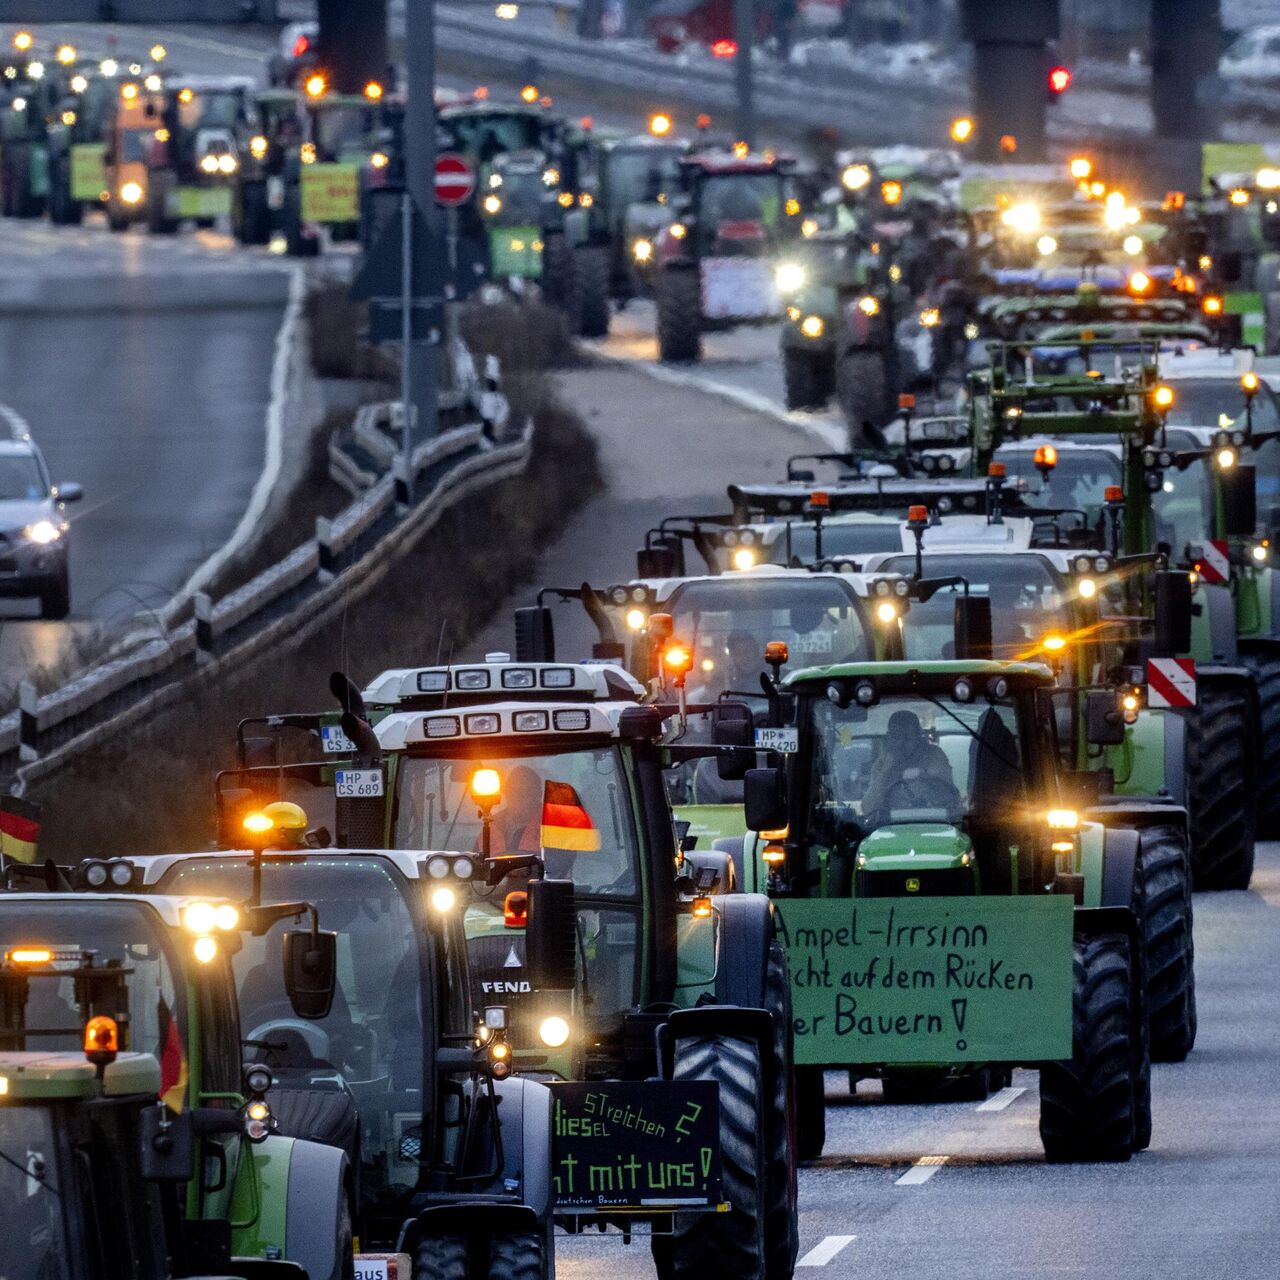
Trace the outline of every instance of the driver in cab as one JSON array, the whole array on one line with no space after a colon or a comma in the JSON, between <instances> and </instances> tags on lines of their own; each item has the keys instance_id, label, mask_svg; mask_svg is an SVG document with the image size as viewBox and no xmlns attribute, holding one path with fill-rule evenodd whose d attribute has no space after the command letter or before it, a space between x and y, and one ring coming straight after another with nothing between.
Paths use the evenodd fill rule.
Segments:
<instances>
[{"instance_id":1,"label":"driver in cab","mask_svg":"<svg viewBox=\"0 0 1280 1280\"><path fill-rule=\"evenodd\" d=\"M503 788L503 804L494 814L491 831L491 852L497 854L540 853L544 789L542 780L534 769L526 765L516 765L509 770Z\"/></svg>"},{"instance_id":2,"label":"driver in cab","mask_svg":"<svg viewBox=\"0 0 1280 1280\"><path fill-rule=\"evenodd\" d=\"M916 714L910 710L900 709L891 714L879 754L871 766L862 802L862 813L870 814L887 809L890 795L899 784L921 780L926 788L932 780L954 789L952 771L946 755L939 746L930 742Z\"/></svg>"}]
</instances>

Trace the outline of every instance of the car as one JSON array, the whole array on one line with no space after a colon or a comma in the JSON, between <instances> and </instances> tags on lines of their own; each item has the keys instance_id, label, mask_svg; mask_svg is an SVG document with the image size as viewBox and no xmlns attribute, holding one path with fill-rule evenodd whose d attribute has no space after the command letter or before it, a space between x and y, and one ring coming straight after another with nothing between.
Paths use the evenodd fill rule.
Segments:
<instances>
[{"instance_id":1,"label":"car","mask_svg":"<svg viewBox=\"0 0 1280 1280\"><path fill-rule=\"evenodd\" d=\"M37 597L40 601L42 619L65 619L70 609L69 554L69 524L65 505L82 499L82 486L72 483L54 484L42 453L28 435L0 441L0 597Z\"/></svg>"}]
</instances>

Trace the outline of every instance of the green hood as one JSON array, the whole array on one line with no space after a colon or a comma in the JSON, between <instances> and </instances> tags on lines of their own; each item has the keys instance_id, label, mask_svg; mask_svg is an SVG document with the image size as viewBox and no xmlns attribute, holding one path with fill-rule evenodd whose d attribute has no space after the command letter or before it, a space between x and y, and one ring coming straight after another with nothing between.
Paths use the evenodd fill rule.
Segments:
<instances>
[{"instance_id":1,"label":"green hood","mask_svg":"<svg viewBox=\"0 0 1280 1280\"><path fill-rule=\"evenodd\" d=\"M966 866L971 859L972 845L967 835L951 825L940 823L903 823L880 827L865 838L858 848L858 867L860 871L924 871L945 870Z\"/></svg>"}]
</instances>

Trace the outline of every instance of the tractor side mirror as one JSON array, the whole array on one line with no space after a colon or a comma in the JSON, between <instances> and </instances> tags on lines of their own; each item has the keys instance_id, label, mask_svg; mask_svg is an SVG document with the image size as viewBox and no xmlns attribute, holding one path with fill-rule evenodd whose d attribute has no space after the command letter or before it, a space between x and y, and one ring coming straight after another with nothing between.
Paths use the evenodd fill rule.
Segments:
<instances>
[{"instance_id":1,"label":"tractor side mirror","mask_svg":"<svg viewBox=\"0 0 1280 1280\"><path fill-rule=\"evenodd\" d=\"M310 1020L322 1019L330 1013L336 985L337 935L334 931L288 931L284 937L284 975L286 990L296 1016Z\"/></svg>"},{"instance_id":2,"label":"tractor side mirror","mask_svg":"<svg viewBox=\"0 0 1280 1280\"><path fill-rule=\"evenodd\" d=\"M744 806L747 829L756 832L779 829L787 824L786 788L784 771L779 768L754 768L746 771L744 779Z\"/></svg>"},{"instance_id":3,"label":"tractor side mirror","mask_svg":"<svg viewBox=\"0 0 1280 1280\"><path fill-rule=\"evenodd\" d=\"M754 756L749 750L754 744L754 725L750 708L740 703L724 703L716 706L712 712L712 740L715 745L737 749L718 756L716 760L718 777L726 781L741 781L754 763Z\"/></svg>"},{"instance_id":4,"label":"tractor side mirror","mask_svg":"<svg viewBox=\"0 0 1280 1280\"><path fill-rule=\"evenodd\" d=\"M637 576L642 578L682 577L686 575L686 568L683 543L679 537L658 537L651 540L649 544L636 552Z\"/></svg>"},{"instance_id":5,"label":"tractor side mirror","mask_svg":"<svg viewBox=\"0 0 1280 1280\"><path fill-rule=\"evenodd\" d=\"M1090 745L1111 746L1124 744L1125 728L1124 718L1115 693L1110 691L1089 692L1086 697L1086 739Z\"/></svg>"},{"instance_id":6,"label":"tractor side mirror","mask_svg":"<svg viewBox=\"0 0 1280 1280\"><path fill-rule=\"evenodd\" d=\"M140 1113L139 1130L139 1165L142 1178L150 1182L184 1182L190 1179L192 1168L192 1119L190 1110L175 1114L164 1105L146 1106Z\"/></svg>"},{"instance_id":7,"label":"tractor side mirror","mask_svg":"<svg viewBox=\"0 0 1280 1280\"><path fill-rule=\"evenodd\" d=\"M1256 503L1256 467L1237 464L1229 469L1218 473L1222 496L1224 519L1224 532L1229 537L1252 537L1256 531L1257 516Z\"/></svg>"},{"instance_id":8,"label":"tractor side mirror","mask_svg":"<svg viewBox=\"0 0 1280 1280\"><path fill-rule=\"evenodd\" d=\"M529 881L525 940L526 966L533 990L565 990L576 985L577 919L573 882L569 880L540 879Z\"/></svg>"},{"instance_id":9,"label":"tractor side mirror","mask_svg":"<svg viewBox=\"0 0 1280 1280\"><path fill-rule=\"evenodd\" d=\"M1190 578L1186 572L1160 571L1155 574L1153 654L1158 657L1170 657L1187 652L1191 646L1191 628L1192 588Z\"/></svg>"},{"instance_id":10,"label":"tractor side mirror","mask_svg":"<svg viewBox=\"0 0 1280 1280\"><path fill-rule=\"evenodd\" d=\"M524 662L553 662L555 658L554 626L551 608L541 605L517 608L514 612L516 660Z\"/></svg>"},{"instance_id":11,"label":"tractor side mirror","mask_svg":"<svg viewBox=\"0 0 1280 1280\"><path fill-rule=\"evenodd\" d=\"M990 598L986 596L960 595L955 599L954 620L954 649L956 661L986 661L992 658L992 615Z\"/></svg>"}]
</instances>

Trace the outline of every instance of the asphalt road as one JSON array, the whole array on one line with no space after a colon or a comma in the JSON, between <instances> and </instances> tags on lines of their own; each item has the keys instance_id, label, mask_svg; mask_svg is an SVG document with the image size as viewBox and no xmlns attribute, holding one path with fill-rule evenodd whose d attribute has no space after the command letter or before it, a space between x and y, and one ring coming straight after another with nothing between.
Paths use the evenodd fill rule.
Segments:
<instances>
[{"instance_id":1,"label":"asphalt road","mask_svg":"<svg viewBox=\"0 0 1280 1280\"><path fill-rule=\"evenodd\" d=\"M72 666L99 630L166 603L202 561L225 542L240 519L263 466L271 368L290 278L281 265L236 255L228 238L206 234L156 242L138 231L115 237L103 227L55 228L39 223L6 223L0 238L0 399L22 415L47 456L56 479L79 481L87 496L72 514L72 619L66 623L25 622L38 612L33 601L0 603L0 683L11 681L34 665Z\"/></svg>"}]
</instances>

